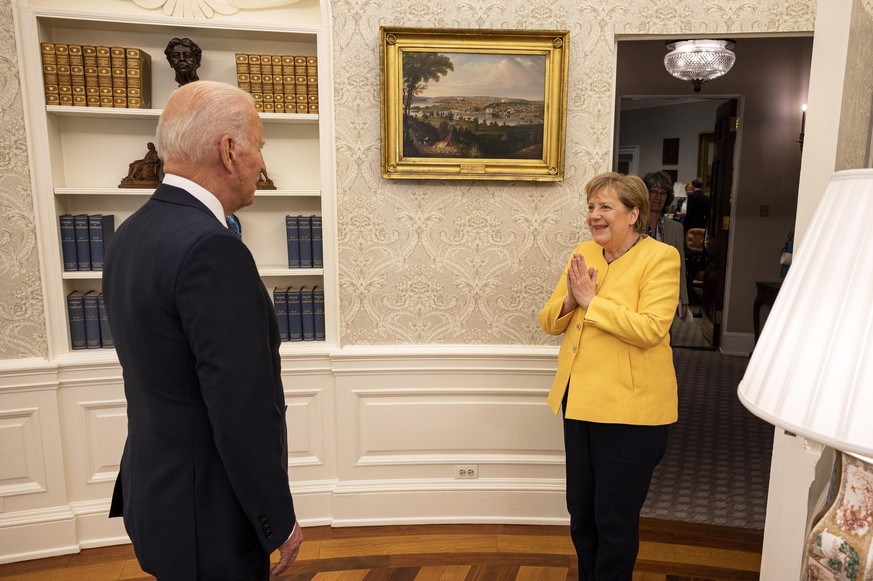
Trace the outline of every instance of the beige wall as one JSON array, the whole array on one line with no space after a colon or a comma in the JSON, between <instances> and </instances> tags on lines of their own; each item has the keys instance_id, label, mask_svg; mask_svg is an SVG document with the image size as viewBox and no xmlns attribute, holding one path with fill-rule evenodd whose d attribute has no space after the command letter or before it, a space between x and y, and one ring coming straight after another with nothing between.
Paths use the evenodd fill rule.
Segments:
<instances>
[{"instance_id":1,"label":"beige wall","mask_svg":"<svg viewBox=\"0 0 873 581\"><path fill-rule=\"evenodd\" d=\"M14 30L11 9L11 0L0 0L0 360L47 356L47 341L36 240L36 231L33 219L34 212L17 61Z\"/></svg>"},{"instance_id":2,"label":"beige wall","mask_svg":"<svg viewBox=\"0 0 873 581\"><path fill-rule=\"evenodd\" d=\"M871 107L873 107L873 1L854 0L852 7L852 12L848 43L848 56L846 65L845 90L842 97L842 110L838 140L839 146L834 170L840 170L867 167L871 145Z\"/></svg>"},{"instance_id":3,"label":"beige wall","mask_svg":"<svg viewBox=\"0 0 873 581\"><path fill-rule=\"evenodd\" d=\"M616 35L799 32L813 29L814 0L719 1L665 0L584 0L458 3L453 0L351 0L333 3L336 110L337 188L341 338L342 344L458 343L463 344L542 344L551 341L539 329L536 314L551 289L572 247L588 233L584 226L582 189L587 178L611 167ZM566 179L561 184L384 181L379 174L378 26L568 29L571 34ZM1 0L0 15L3 49L0 64L3 125L0 131L0 208L0 358L45 357L47 352L30 189L9 0Z\"/></svg>"},{"instance_id":4,"label":"beige wall","mask_svg":"<svg viewBox=\"0 0 873 581\"><path fill-rule=\"evenodd\" d=\"M761 2L668 0L536 0L509 3L497 1L460 4L452 0L402 0L390 1L351 0L334 4L338 213L342 339L345 344L437 343L538 344L551 341L540 330L536 314L550 292L573 246L588 234L584 224L584 184L592 175L611 168L617 35L674 35L709 32L716 34L773 34L813 30L815 1L766 0ZM571 33L566 176L564 183L550 184L416 181L382 181L379 171L379 131L378 26L568 29Z\"/></svg>"}]
</instances>

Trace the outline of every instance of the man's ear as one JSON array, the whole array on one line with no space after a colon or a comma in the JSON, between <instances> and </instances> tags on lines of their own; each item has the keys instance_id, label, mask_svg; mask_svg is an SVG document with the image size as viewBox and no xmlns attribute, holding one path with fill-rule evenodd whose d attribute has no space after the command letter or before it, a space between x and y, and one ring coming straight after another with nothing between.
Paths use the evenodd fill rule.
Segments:
<instances>
[{"instance_id":1,"label":"man's ear","mask_svg":"<svg viewBox=\"0 0 873 581\"><path fill-rule=\"evenodd\" d=\"M224 134L219 143L220 155L222 164L228 172L232 172L232 168L235 157L235 141L229 136Z\"/></svg>"}]
</instances>

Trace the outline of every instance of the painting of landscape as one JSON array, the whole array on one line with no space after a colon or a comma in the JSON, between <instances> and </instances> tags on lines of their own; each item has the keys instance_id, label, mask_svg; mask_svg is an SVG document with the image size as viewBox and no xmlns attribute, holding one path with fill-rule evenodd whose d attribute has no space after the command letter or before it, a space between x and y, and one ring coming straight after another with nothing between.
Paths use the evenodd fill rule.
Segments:
<instances>
[{"instance_id":1,"label":"painting of landscape","mask_svg":"<svg viewBox=\"0 0 873 581\"><path fill-rule=\"evenodd\" d=\"M504 54L449 52L411 52L404 52L402 61L403 81L402 91L403 125L402 129L403 157L440 158L506 159L538 160L543 158L546 58L545 54Z\"/></svg>"}]
</instances>

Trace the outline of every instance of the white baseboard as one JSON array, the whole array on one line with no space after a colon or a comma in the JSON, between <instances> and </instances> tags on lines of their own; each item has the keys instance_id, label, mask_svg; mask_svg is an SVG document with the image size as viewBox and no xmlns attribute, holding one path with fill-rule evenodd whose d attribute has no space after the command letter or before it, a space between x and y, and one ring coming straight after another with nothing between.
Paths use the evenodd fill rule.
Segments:
<instances>
[{"instance_id":1,"label":"white baseboard","mask_svg":"<svg viewBox=\"0 0 873 581\"><path fill-rule=\"evenodd\" d=\"M84 549L131 543L126 532L121 518L108 518L110 503L109 498L92 501L74 503L72 507L76 516L76 523L80 549Z\"/></svg>"},{"instance_id":2,"label":"white baseboard","mask_svg":"<svg viewBox=\"0 0 873 581\"><path fill-rule=\"evenodd\" d=\"M68 506L50 509L40 509L4 515L0 515L0 564L78 553L80 549L77 538L76 521Z\"/></svg>"},{"instance_id":3,"label":"white baseboard","mask_svg":"<svg viewBox=\"0 0 873 581\"><path fill-rule=\"evenodd\" d=\"M421 481L367 482L345 482L340 485L333 497L333 512L332 525L337 527L460 523L469 524L489 524L566 525L568 521L563 480L520 480L500 479L460 483L434 479Z\"/></svg>"},{"instance_id":4,"label":"white baseboard","mask_svg":"<svg viewBox=\"0 0 873 581\"><path fill-rule=\"evenodd\" d=\"M754 334L748 333L727 332L722 337L722 343L719 351L727 355L749 356L755 347Z\"/></svg>"}]
</instances>

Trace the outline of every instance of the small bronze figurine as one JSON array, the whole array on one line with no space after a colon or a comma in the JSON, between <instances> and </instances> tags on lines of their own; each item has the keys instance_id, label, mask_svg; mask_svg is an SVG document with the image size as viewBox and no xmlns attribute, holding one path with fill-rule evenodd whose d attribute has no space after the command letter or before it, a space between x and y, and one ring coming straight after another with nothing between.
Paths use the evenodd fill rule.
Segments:
<instances>
[{"instance_id":1,"label":"small bronze figurine","mask_svg":"<svg viewBox=\"0 0 873 581\"><path fill-rule=\"evenodd\" d=\"M122 179L119 188L153 188L160 185L162 177L162 164L153 142L147 144L148 150L146 154L142 159L136 160L130 163L128 175Z\"/></svg>"},{"instance_id":2,"label":"small bronze figurine","mask_svg":"<svg viewBox=\"0 0 873 581\"><path fill-rule=\"evenodd\" d=\"M259 179L256 185L257 189L262 190L275 190L277 189L272 180L269 178L265 169L260 169Z\"/></svg>"},{"instance_id":3,"label":"small bronze figurine","mask_svg":"<svg viewBox=\"0 0 873 581\"><path fill-rule=\"evenodd\" d=\"M173 38L168 44L164 52L169 63L175 72L175 80L180 86L199 80L197 72L201 62L202 52L199 46L188 38Z\"/></svg>"}]
</instances>

